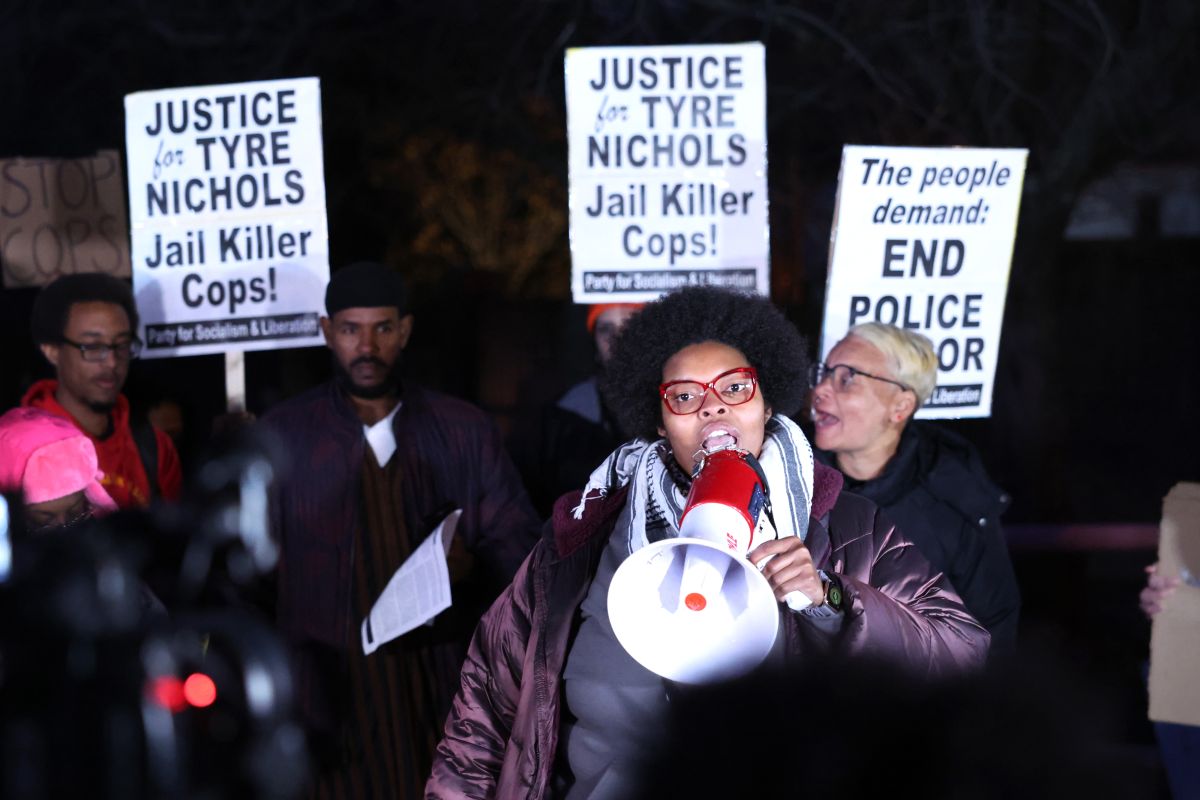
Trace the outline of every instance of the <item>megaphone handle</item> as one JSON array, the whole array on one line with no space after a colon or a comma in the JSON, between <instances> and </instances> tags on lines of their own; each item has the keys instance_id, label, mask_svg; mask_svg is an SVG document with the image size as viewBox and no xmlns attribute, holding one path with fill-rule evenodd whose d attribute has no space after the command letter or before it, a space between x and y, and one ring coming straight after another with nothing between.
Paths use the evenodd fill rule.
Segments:
<instances>
[{"instance_id":1,"label":"megaphone handle","mask_svg":"<svg viewBox=\"0 0 1200 800\"><path fill-rule=\"evenodd\" d=\"M813 602L808 596L798 590L794 590L786 595L783 601L791 610L799 612L811 606ZM757 564L757 569L761 572L766 565L774 556L772 553Z\"/></svg>"},{"instance_id":2,"label":"megaphone handle","mask_svg":"<svg viewBox=\"0 0 1200 800\"><path fill-rule=\"evenodd\" d=\"M754 471L759 480L762 487L764 498L764 511L769 522L774 530L778 530L774 520L771 501L770 500L770 489L763 469L758 459L747 451L744 457L746 462Z\"/></svg>"},{"instance_id":3,"label":"megaphone handle","mask_svg":"<svg viewBox=\"0 0 1200 800\"><path fill-rule=\"evenodd\" d=\"M801 611L811 606L813 602L809 597L800 591L796 590L787 594L784 599L785 604L793 611Z\"/></svg>"}]
</instances>

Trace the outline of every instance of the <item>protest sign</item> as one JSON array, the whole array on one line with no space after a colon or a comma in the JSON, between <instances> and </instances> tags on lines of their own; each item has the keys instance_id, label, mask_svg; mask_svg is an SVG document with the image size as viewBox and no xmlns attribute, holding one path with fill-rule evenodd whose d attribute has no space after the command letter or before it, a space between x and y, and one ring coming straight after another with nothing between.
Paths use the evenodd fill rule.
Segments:
<instances>
[{"instance_id":1,"label":"protest sign","mask_svg":"<svg viewBox=\"0 0 1200 800\"><path fill-rule=\"evenodd\" d=\"M1200 726L1200 694L1195 691L1195 677L1200 667L1200 484L1183 482L1172 487L1164 500L1158 554L1158 571L1161 576L1180 578L1180 585L1163 601L1163 608L1153 619L1150 651L1149 696L1149 718L1155 721Z\"/></svg>"},{"instance_id":2,"label":"protest sign","mask_svg":"<svg viewBox=\"0 0 1200 800\"><path fill-rule=\"evenodd\" d=\"M144 358L304 346L322 343L318 321L329 276L322 147L319 81L307 78L141 92L125 97L134 288L140 316Z\"/></svg>"},{"instance_id":3,"label":"protest sign","mask_svg":"<svg viewBox=\"0 0 1200 800\"><path fill-rule=\"evenodd\" d=\"M5 288L42 286L66 274L98 272L126 278L131 274L123 181L119 152L106 149L88 157L72 159L26 158L0 160L0 260Z\"/></svg>"},{"instance_id":4,"label":"protest sign","mask_svg":"<svg viewBox=\"0 0 1200 800\"><path fill-rule=\"evenodd\" d=\"M568 50L565 62L568 117L572 291L576 303L650 300L669 289L691 285L723 286L769 293L764 48L757 43L723 45L590 48Z\"/></svg>"},{"instance_id":5,"label":"protest sign","mask_svg":"<svg viewBox=\"0 0 1200 800\"><path fill-rule=\"evenodd\" d=\"M918 331L931 338L939 361L937 387L916 416L928 418L989 417L996 363L1027 151L1021 149L909 148L845 146L833 229L821 348L823 358L854 324L876 321Z\"/></svg>"}]
</instances>

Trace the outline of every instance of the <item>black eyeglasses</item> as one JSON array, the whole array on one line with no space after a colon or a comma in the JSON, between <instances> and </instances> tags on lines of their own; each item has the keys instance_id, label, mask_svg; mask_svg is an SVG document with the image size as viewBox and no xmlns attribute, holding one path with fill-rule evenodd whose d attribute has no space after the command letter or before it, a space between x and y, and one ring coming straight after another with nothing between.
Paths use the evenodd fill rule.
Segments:
<instances>
[{"instance_id":1,"label":"black eyeglasses","mask_svg":"<svg viewBox=\"0 0 1200 800\"><path fill-rule=\"evenodd\" d=\"M848 365L842 364L830 365L816 362L811 368L809 378L810 387L815 388L827 378L831 379L832 386L836 392L842 393L850 390L853 386L855 377L860 376L892 384L906 391L913 391L909 386L892 379L868 373Z\"/></svg>"},{"instance_id":2,"label":"black eyeglasses","mask_svg":"<svg viewBox=\"0 0 1200 800\"><path fill-rule=\"evenodd\" d=\"M35 519L31 516L28 517L28 530L32 533L39 533L64 530L72 528L85 522L93 517L95 509L87 498L82 498L79 502L66 511L48 518Z\"/></svg>"},{"instance_id":3,"label":"black eyeglasses","mask_svg":"<svg viewBox=\"0 0 1200 800\"><path fill-rule=\"evenodd\" d=\"M80 351L82 359L87 362L102 362L107 360L110 355L115 355L118 360L126 361L139 355L142 347L142 342L135 338L128 341L116 343L78 343L63 337L60 342L74 347Z\"/></svg>"}]
</instances>

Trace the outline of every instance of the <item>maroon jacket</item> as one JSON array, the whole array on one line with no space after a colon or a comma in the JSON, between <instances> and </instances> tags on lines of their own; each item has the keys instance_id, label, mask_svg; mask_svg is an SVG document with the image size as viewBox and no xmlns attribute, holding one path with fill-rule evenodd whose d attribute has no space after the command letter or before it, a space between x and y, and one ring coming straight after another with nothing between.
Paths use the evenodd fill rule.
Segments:
<instances>
[{"instance_id":1,"label":"maroon jacket","mask_svg":"<svg viewBox=\"0 0 1200 800\"><path fill-rule=\"evenodd\" d=\"M277 622L294 649L298 700L308 725L320 729L331 727L331 676L340 669L340 654L360 622L351 612L354 531L360 523L361 502L360 482L366 443L362 424L343 391L331 381L275 407L262 421L285 444L290 468L273 494L272 525L282 549L277 578ZM455 587L454 607L439 615L433 628L408 634L445 645L461 659L478 618L509 581L537 539L538 522L512 462L504 450L497 429L481 410L459 400L416 387L405 387L401 408L393 420L399 468L403 470L403 514L414 547L454 508L464 509L456 533L476 560L471 582Z\"/></svg>"},{"instance_id":2,"label":"maroon jacket","mask_svg":"<svg viewBox=\"0 0 1200 800\"><path fill-rule=\"evenodd\" d=\"M578 492L560 498L546 534L522 567L511 586L488 611L475 634L463 668L461 687L451 711L426 790L427 798L547 798L556 756L562 699L561 679L578 612L628 492L623 490L587 504L583 519L574 521L569 510L578 502ZM951 586L869 500L841 491L842 477L836 470L817 464L812 517L806 542L817 568L839 573L844 588L846 620L836 643L843 654L887 660L929 677L959 672L984 664L990 636L967 612ZM787 659L797 659L812 645L811 622L781 606L781 628Z\"/></svg>"}]
</instances>

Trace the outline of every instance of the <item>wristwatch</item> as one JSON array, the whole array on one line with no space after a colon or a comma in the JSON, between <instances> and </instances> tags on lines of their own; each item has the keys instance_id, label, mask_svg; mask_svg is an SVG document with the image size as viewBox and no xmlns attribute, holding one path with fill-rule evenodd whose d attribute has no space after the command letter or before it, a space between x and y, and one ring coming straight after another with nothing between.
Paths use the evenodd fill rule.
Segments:
<instances>
[{"instance_id":1,"label":"wristwatch","mask_svg":"<svg viewBox=\"0 0 1200 800\"><path fill-rule=\"evenodd\" d=\"M844 596L842 586L839 578L834 574L828 574L825 586L825 604L832 610L838 612L843 611Z\"/></svg>"}]
</instances>

